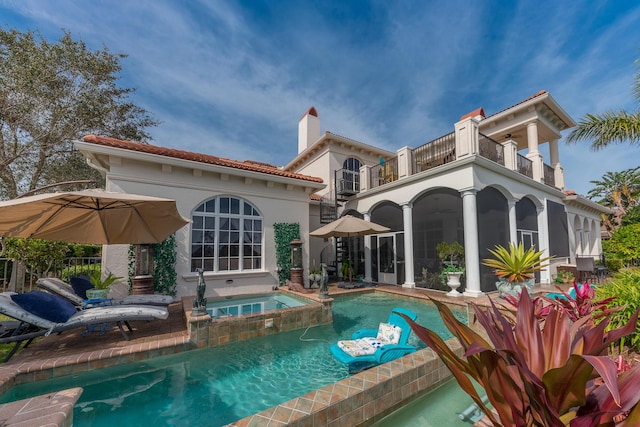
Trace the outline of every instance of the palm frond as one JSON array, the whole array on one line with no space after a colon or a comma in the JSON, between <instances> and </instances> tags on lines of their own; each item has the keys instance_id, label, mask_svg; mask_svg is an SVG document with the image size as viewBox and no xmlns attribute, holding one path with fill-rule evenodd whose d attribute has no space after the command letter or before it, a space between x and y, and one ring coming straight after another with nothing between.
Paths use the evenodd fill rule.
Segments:
<instances>
[{"instance_id":1,"label":"palm frond","mask_svg":"<svg viewBox=\"0 0 640 427\"><path fill-rule=\"evenodd\" d=\"M577 125L567 137L567 143L575 143L581 141L591 141L591 149L595 151L605 147L610 144L621 143L640 144L640 112L632 113L628 113L623 110L616 113L611 111L599 114L587 114Z\"/></svg>"}]
</instances>

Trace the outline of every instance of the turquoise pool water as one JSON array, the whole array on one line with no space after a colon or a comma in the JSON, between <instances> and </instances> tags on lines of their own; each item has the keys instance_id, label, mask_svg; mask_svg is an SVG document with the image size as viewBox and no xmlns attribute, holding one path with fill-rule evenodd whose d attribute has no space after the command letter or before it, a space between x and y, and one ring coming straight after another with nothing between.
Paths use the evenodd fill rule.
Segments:
<instances>
[{"instance_id":1,"label":"turquoise pool water","mask_svg":"<svg viewBox=\"0 0 640 427\"><path fill-rule=\"evenodd\" d=\"M406 426L433 427L470 427L472 422L463 420L459 415L463 413L473 404L473 400L459 387L456 381L452 379L408 404L372 425L372 427L402 427ZM474 414L478 420L484 415L479 412ZM475 386L481 396L485 393L479 387Z\"/></svg>"},{"instance_id":2,"label":"turquoise pool water","mask_svg":"<svg viewBox=\"0 0 640 427\"><path fill-rule=\"evenodd\" d=\"M84 390L74 410L74 426L152 425L157 426L189 425L194 426L221 426L335 382L348 376L347 367L334 359L329 350L329 344L348 337L356 330L362 328L374 328L385 320L393 307L405 307L418 313L418 322L437 330L446 338L450 337L434 307L425 303L379 294L367 294L339 298L334 301L333 324L256 338L251 340L128 364L15 387L0 397L0 403L24 398L57 390L81 386ZM412 335L410 342L425 347ZM460 319L466 319L466 313L459 312Z\"/></svg>"},{"instance_id":3,"label":"turquoise pool water","mask_svg":"<svg viewBox=\"0 0 640 427\"><path fill-rule=\"evenodd\" d=\"M207 302L207 310L212 318L234 316L261 313L268 310L273 310L301 306L309 304L309 302L284 294L272 294L252 295L254 296L226 298Z\"/></svg>"}]
</instances>

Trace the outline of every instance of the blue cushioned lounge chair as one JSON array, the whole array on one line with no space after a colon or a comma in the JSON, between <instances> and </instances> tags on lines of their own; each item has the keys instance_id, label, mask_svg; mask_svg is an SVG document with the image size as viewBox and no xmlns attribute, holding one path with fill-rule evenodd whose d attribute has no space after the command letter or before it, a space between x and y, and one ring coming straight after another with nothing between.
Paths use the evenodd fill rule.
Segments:
<instances>
[{"instance_id":1,"label":"blue cushioned lounge chair","mask_svg":"<svg viewBox=\"0 0 640 427\"><path fill-rule=\"evenodd\" d=\"M4 360L6 362L20 347L21 343L26 342L25 348L36 337L61 332L72 329L115 323L126 340L131 339L123 327L124 326L132 333L129 321L167 319L169 314L167 308L155 306L127 305L108 307L100 307L79 311L70 303L59 296L39 291L32 291L25 294L18 294L11 292L0 293L0 313L13 318L17 322L1 322L0 327L0 344L15 343L13 348Z\"/></svg>"},{"instance_id":2,"label":"blue cushioned lounge chair","mask_svg":"<svg viewBox=\"0 0 640 427\"><path fill-rule=\"evenodd\" d=\"M330 347L332 353L337 360L348 365L350 372L355 372L388 362L416 351L416 347L408 344L408 340L411 333L411 328L404 318L396 313L402 313L415 322L417 315L411 311L403 308L394 308L388 318L387 323L380 324L379 329L361 329L353 333L351 340L338 342Z\"/></svg>"},{"instance_id":3,"label":"blue cushioned lounge chair","mask_svg":"<svg viewBox=\"0 0 640 427\"><path fill-rule=\"evenodd\" d=\"M36 281L36 286L50 293L55 294L65 299L80 309L84 306L85 301L82 297L75 293L73 287L60 279L56 278L41 278ZM125 297L111 301L111 305L143 305L166 306L173 302L173 297L167 295L150 294L146 295L129 295Z\"/></svg>"}]
</instances>

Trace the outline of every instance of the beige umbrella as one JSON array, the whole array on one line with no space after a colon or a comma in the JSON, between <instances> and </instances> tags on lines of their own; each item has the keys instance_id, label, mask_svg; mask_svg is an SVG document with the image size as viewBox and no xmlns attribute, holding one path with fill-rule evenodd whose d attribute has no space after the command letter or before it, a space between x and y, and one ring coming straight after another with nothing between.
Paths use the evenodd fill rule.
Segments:
<instances>
[{"instance_id":1,"label":"beige umbrella","mask_svg":"<svg viewBox=\"0 0 640 427\"><path fill-rule=\"evenodd\" d=\"M311 236L326 238L331 237L347 237L367 235L389 232L391 230L384 226L349 215L347 215L336 220L314 231L310 232Z\"/></svg>"},{"instance_id":2,"label":"beige umbrella","mask_svg":"<svg viewBox=\"0 0 640 427\"><path fill-rule=\"evenodd\" d=\"M190 222L179 214L174 200L92 189L74 192L61 192L37 195L0 202L0 237L11 237L35 238L89 244L130 244L159 243L174 232Z\"/></svg>"}]
</instances>

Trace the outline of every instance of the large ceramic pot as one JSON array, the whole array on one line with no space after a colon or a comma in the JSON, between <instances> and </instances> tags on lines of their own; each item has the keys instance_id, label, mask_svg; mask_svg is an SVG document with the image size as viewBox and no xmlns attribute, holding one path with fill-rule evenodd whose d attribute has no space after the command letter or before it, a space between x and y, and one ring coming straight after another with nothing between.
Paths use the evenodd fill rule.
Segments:
<instances>
[{"instance_id":1,"label":"large ceramic pot","mask_svg":"<svg viewBox=\"0 0 640 427\"><path fill-rule=\"evenodd\" d=\"M90 289L86 291L86 295L88 300L103 300L107 298L109 291L108 287L107 289Z\"/></svg>"},{"instance_id":2,"label":"large ceramic pot","mask_svg":"<svg viewBox=\"0 0 640 427\"><path fill-rule=\"evenodd\" d=\"M535 279L529 279L525 281L521 282L511 282L504 279L501 279L495 284L501 298L508 294L517 297L522 292L522 288L526 287L530 295L533 290L535 283Z\"/></svg>"},{"instance_id":3,"label":"large ceramic pot","mask_svg":"<svg viewBox=\"0 0 640 427\"><path fill-rule=\"evenodd\" d=\"M461 272L446 272L447 280L447 284L451 289L451 291L447 293L447 296L458 297L462 295L457 289L461 284L461 280L460 279L463 273Z\"/></svg>"},{"instance_id":4,"label":"large ceramic pot","mask_svg":"<svg viewBox=\"0 0 640 427\"><path fill-rule=\"evenodd\" d=\"M320 283L322 279L322 275L320 274L310 274L309 277L310 283L311 281L310 287L315 289L320 287Z\"/></svg>"}]
</instances>

